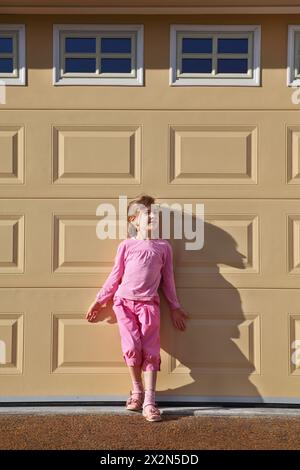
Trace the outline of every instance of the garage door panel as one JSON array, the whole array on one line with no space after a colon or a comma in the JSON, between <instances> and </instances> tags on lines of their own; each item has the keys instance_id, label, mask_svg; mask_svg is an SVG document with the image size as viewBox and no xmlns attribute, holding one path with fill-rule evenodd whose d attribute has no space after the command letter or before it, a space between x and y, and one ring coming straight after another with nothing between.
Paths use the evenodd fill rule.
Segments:
<instances>
[{"instance_id":1,"label":"garage door panel","mask_svg":"<svg viewBox=\"0 0 300 470\"><path fill-rule=\"evenodd\" d=\"M86 185L90 183L97 184L141 184L141 125L132 126L102 125L97 125L80 125L66 126L54 125L52 129L53 156L53 183L65 185L71 184Z\"/></svg>"},{"instance_id":2,"label":"garage door panel","mask_svg":"<svg viewBox=\"0 0 300 470\"><path fill-rule=\"evenodd\" d=\"M199 189L202 197L257 197L286 198L299 197L299 129L300 115L298 111L195 111L129 111L119 110L117 123L113 111L57 110L21 111L7 110L0 115L0 147L2 151L0 178L0 197L100 197L115 197L125 191L131 198L139 191L152 191L165 197L199 197Z\"/></svg>"},{"instance_id":3,"label":"garage door panel","mask_svg":"<svg viewBox=\"0 0 300 470\"><path fill-rule=\"evenodd\" d=\"M178 287L250 287L295 288L299 287L300 259L300 217L298 200L281 201L275 200L249 200L246 207L243 200L226 200L226 205L221 200L189 199L177 199L174 211L171 199L157 199L164 207L164 214L169 214L171 225L171 240L174 250L175 275ZM59 200L45 199L33 201L29 199L0 201L0 232L2 241L0 251L0 274L3 286L78 287L101 287L111 270L116 249L120 241L118 237L121 226L119 199L100 199L94 200ZM173 238L174 214L182 215L192 208L194 231L196 227L197 208L196 204L204 204L204 246L200 250L200 224L198 227L198 238L190 241L186 235L182 240ZM96 216L96 210L101 203L112 204L112 212L107 221L111 229L111 238L99 239L96 231L98 222L106 216ZM186 249L189 242L196 250ZM184 229L184 219L182 218L182 234Z\"/></svg>"},{"instance_id":4,"label":"garage door panel","mask_svg":"<svg viewBox=\"0 0 300 470\"><path fill-rule=\"evenodd\" d=\"M170 137L170 152L169 157L170 171L169 178L171 184L212 184L216 185L227 184L232 185L241 184L245 185L257 183L257 137L258 131L257 126L228 126L215 124L211 125L199 124L195 126L187 124L183 125L173 125L169 127Z\"/></svg>"},{"instance_id":5,"label":"garage door panel","mask_svg":"<svg viewBox=\"0 0 300 470\"><path fill-rule=\"evenodd\" d=\"M156 14L143 14L141 10L122 15L124 10L118 10L119 16L115 17L116 9L111 5L112 16L106 16L103 11L92 14L93 23L114 22L132 24L137 22L144 24L145 36L144 44L145 56L145 87L117 86L86 86L82 94L76 86L53 87L52 79L53 57L52 53L53 27L61 10L56 10L54 15L48 14L43 15L44 10L36 10L40 14L38 23L35 14L29 14L21 4L19 10L20 22L27 24L26 33L28 41L27 53L30 66L30 79L29 86L10 93L7 106L24 109L42 107L67 109L75 105L79 109L88 108L92 110L98 108L119 110L120 105L127 110L138 107L145 109L153 108L170 109L216 109L257 109L263 106L274 111L279 108L295 110L295 105L291 99L292 92L286 85L287 24L299 24L299 14L295 13L298 6L297 1L289 2L285 11L289 8L290 15L283 14L279 17L272 14L266 14L271 2L264 0L264 12L250 16L245 13L245 9L250 6L253 12L253 3L249 1L239 2L240 8L232 1L233 9L227 9L227 13L234 15L232 23L239 25L248 24L261 24L263 39L261 44L262 86L246 89L242 86L230 87L214 87L200 86L180 87L169 86L169 44L170 12L175 23L186 22L192 24L227 24L225 2L210 2L211 14L205 14L203 10L198 13L185 10L180 17L176 14L182 5L179 1L173 3L175 9L166 11L164 15L160 10L161 4L157 7ZM68 14L68 20L76 23L85 19ZM281 2L275 1L269 10L275 13ZM222 8L222 13L216 14L216 8ZM39 52L44 44L42 58ZM13 5L10 12L17 11ZM237 13L236 7L242 12ZM154 3L147 2L152 7ZM13 21L14 15L9 17ZM274 48L274 35L276 40Z\"/></svg>"},{"instance_id":6,"label":"garage door panel","mask_svg":"<svg viewBox=\"0 0 300 470\"><path fill-rule=\"evenodd\" d=\"M162 368L158 378L158 390L163 398L184 396L189 398L218 397L249 397L258 401L268 398L285 397L296 398L299 393L299 346L295 347L294 341L299 339L299 319L300 289L180 289L183 304L191 318L184 334L173 328L164 297L161 304L161 346ZM47 289L18 288L14 289L1 289L0 333L9 351L12 345L21 358L21 370L17 373L7 369L5 364L0 364L0 398L5 399L9 396L24 397L61 397L77 399L81 397L109 399L118 395L124 398L128 392L129 380L127 368L123 360L117 325L111 303L104 309L99 323L89 324L83 319L92 294L91 289ZM7 332L23 317L23 327L15 334ZM11 366L11 353L7 356Z\"/></svg>"}]
</instances>

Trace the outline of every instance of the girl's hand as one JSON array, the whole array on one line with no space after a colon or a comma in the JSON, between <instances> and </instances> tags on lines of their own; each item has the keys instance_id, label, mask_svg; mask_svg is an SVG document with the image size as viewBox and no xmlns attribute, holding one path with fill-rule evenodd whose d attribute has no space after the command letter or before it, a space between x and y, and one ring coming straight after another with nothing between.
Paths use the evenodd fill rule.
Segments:
<instances>
[{"instance_id":1,"label":"girl's hand","mask_svg":"<svg viewBox=\"0 0 300 470\"><path fill-rule=\"evenodd\" d=\"M88 310L88 311L85 318L90 322L92 322L96 321L101 309L107 305L105 304L101 305L101 304L97 302L93 302Z\"/></svg>"},{"instance_id":2,"label":"girl's hand","mask_svg":"<svg viewBox=\"0 0 300 470\"><path fill-rule=\"evenodd\" d=\"M179 309L171 310L171 317L174 327L180 330L185 330L186 326L186 319L190 318L189 317L189 315L184 311L179 308L177 308Z\"/></svg>"}]
</instances>

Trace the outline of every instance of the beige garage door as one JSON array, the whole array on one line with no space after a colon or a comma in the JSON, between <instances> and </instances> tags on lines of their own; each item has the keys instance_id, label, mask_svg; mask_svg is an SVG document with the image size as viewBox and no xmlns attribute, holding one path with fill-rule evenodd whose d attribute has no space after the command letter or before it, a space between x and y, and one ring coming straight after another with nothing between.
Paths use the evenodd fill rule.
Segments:
<instances>
[{"instance_id":1,"label":"beige garage door","mask_svg":"<svg viewBox=\"0 0 300 470\"><path fill-rule=\"evenodd\" d=\"M249 90L235 110L234 89L227 90L233 99L232 104L224 91L219 95L228 109L201 109L201 102L193 100L208 91L170 89L167 84L168 42L161 49L159 38L151 44L160 52L156 59L145 51L149 68L148 80L146 89L130 90L120 87L91 87L83 97L72 87L56 89L50 85L51 53L44 59L37 53L39 28L33 19L28 19L28 60L38 66L31 69L29 89L8 90L8 107L0 113L0 276L1 281L0 332L0 401L15 399L117 400L126 398L130 387L128 371L123 360L116 318L109 302L98 324L89 324L84 318L86 310L110 272L118 240L100 240L96 237L97 207L102 202L118 204L119 195L127 195L129 199L143 191L155 195L158 202L186 204L204 203L205 219L204 246L202 250L188 252L184 248L185 240L172 240L178 296L191 317L184 333L173 329L165 300L161 294L161 345L162 369L158 376L158 397L163 400L293 401L300 402L300 372L296 349L300 336L300 231L299 170L300 112L295 110L258 109L262 98L259 90ZM167 42L169 24L164 18L159 20L139 18L145 24L147 35L155 28ZM44 41L51 41L52 18L48 16L43 25ZM267 25L266 39L272 37L271 19L260 20ZM264 85L270 90L271 76L266 74ZM138 95L142 101L134 107L132 99ZM277 25L279 33L285 32L285 24ZM163 87L167 93L160 108ZM209 106L213 108L214 98L212 94ZM237 18L235 22L240 23L246 18ZM272 103L267 91L266 102ZM42 63L33 62L37 56Z\"/></svg>"},{"instance_id":2,"label":"beige garage door","mask_svg":"<svg viewBox=\"0 0 300 470\"><path fill-rule=\"evenodd\" d=\"M24 196L2 199L0 224L1 236L1 378L1 397L76 397L111 399L125 396L129 386L128 373L122 357L116 319L109 303L99 324L89 324L84 318L85 311L110 271L118 240L100 240L96 237L97 207L100 202L111 202L118 208L118 197L86 197L85 187L95 191L103 185L113 195L135 194L132 187L143 180L143 188L159 197L167 186L172 197L158 198L159 202L187 204L205 203L205 244L201 251L185 251L184 240L173 240L175 269L179 297L191 317L185 334L173 329L165 300L162 295L162 368L158 380L158 390L164 399L205 399L248 397L258 400L268 397L298 397L300 383L299 370L293 362L293 342L300 339L299 241L300 237L299 201L295 199L264 198L275 186L283 195L285 158L292 169L289 184L297 184L297 153L300 129L297 116L289 117L288 133L282 124L284 116L273 117L268 112L260 113L250 125L247 111L232 115L229 124L225 125L226 113L192 112L184 119L176 113L144 112L118 112L118 125L113 112L51 112L43 113L13 112L1 117L1 160ZM226 188L226 198L201 198L201 186L211 184L217 197L219 187ZM273 155L276 164L261 163L258 182L258 155ZM234 197L255 187L259 198ZM187 180L199 197L184 198ZM27 168L25 189L23 171L25 163ZM285 155L286 137L291 142ZM44 193L44 197L34 197L39 191Z\"/></svg>"}]
</instances>

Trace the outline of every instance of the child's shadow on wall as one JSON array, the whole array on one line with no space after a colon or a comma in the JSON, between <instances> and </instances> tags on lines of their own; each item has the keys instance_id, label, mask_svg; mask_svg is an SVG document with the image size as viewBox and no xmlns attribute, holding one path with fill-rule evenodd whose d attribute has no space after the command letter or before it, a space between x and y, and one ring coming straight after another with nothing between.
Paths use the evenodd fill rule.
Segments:
<instances>
[{"instance_id":1,"label":"child's shadow on wall","mask_svg":"<svg viewBox=\"0 0 300 470\"><path fill-rule=\"evenodd\" d=\"M177 292L183 308L189 313L185 332L175 329L171 321L166 300L161 298L161 350L166 352L165 371L168 375L168 388L160 387L159 396L184 401L185 396L188 401L200 399L204 401L218 400L242 397L241 400L250 397L256 402L262 402L258 389L250 380L249 375L260 374L260 320L256 308L249 307L244 313L240 295L236 287L223 277L220 271L235 275L240 283L247 287L246 282L241 282L247 270L252 273L257 262L255 248L249 220L249 225L236 226L242 236L241 243L245 242L247 256L239 252L237 243L234 237L234 224L231 233L211 223L204 222L204 246L198 250L185 250L185 243L191 240L179 239L169 239L173 247L175 273Z\"/></svg>"}]
</instances>

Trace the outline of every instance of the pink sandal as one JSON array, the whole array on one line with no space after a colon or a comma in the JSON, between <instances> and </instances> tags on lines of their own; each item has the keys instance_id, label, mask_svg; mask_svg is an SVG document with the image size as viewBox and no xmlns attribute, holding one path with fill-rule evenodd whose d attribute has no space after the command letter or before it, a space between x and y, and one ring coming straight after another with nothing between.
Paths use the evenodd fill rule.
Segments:
<instances>
[{"instance_id":1,"label":"pink sandal","mask_svg":"<svg viewBox=\"0 0 300 470\"><path fill-rule=\"evenodd\" d=\"M133 411L137 411L142 409L144 397L144 392L138 392L139 394L139 398L131 396L133 392L130 389L130 397L127 399L126 404L126 409Z\"/></svg>"},{"instance_id":2,"label":"pink sandal","mask_svg":"<svg viewBox=\"0 0 300 470\"><path fill-rule=\"evenodd\" d=\"M143 410L142 414L146 419L148 421L160 421L162 420L161 413L156 404L150 404L150 403L144 406L143 405Z\"/></svg>"}]
</instances>

